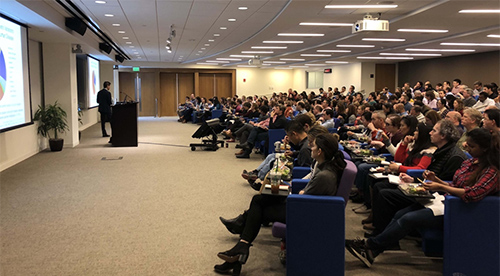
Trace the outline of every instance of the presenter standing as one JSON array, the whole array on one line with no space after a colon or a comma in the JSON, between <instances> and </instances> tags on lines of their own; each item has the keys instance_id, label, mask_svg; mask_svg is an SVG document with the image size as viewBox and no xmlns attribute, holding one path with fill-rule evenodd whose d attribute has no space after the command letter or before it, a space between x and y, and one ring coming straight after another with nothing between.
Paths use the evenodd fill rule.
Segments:
<instances>
[{"instance_id":1,"label":"presenter standing","mask_svg":"<svg viewBox=\"0 0 500 276\"><path fill-rule=\"evenodd\" d=\"M103 83L103 89L98 92L97 97L97 103L99 104L98 111L100 112L101 118L101 125L102 133L103 137L109 137L111 136L107 134L105 126L105 122L110 122L111 116L111 109L112 99L110 91L109 91L111 84L108 80Z\"/></svg>"}]
</instances>

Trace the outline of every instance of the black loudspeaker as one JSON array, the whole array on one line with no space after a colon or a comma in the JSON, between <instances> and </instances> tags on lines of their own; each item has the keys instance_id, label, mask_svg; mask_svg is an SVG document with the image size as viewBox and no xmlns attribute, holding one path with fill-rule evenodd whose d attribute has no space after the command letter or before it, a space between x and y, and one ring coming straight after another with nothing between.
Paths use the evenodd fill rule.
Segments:
<instances>
[{"instance_id":1,"label":"black loudspeaker","mask_svg":"<svg viewBox=\"0 0 500 276\"><path fill-rule=\"evenodd\" d=\"M108 54L111 52L112 48L109 44L105 43L99 43L99 49L104 52Z\"/></svg>"},{"instance_id":2,"label":"black loudspeaker","mask_svg":"<svg viewBox=\"0 0 500 276\"><path fill-rule=\"evenodd\" d=\"M65 21L65 26L83 36L85 33L87 29L87 27L85 23L79 19L77 18L72 17L70 18L66 18Z\"/></svg>"},{"instance_id":3,"label":"black loudspeaker","mask_svg":"<svg viewBox=\"0 0 500 276\"><path fill-rule=\"evenodd\" d=\"M124 57L123 57L120 55L115 55L115 60L118 62L123 63L124 59L125 61Z\"/></svg>"}]
</instances>

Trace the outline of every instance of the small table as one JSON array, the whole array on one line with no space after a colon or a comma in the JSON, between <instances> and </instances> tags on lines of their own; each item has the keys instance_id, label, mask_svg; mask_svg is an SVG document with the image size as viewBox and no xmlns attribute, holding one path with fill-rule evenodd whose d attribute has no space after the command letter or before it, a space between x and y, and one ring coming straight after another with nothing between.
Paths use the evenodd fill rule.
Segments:
<instances>
[{"instance_id":1,"label":"small table","mask_svg":"<svg viewBox=\"0 0 500 276\"><path fill-rule=\"evenodd\" d=\"M261 194L269 195L274 196L283 196L287 197L289 195L290 191L290 187L289 186L288 190L282 190L280 189L278 193L273 193L271 192L271 188L267 188L266 189L265 184L263 184L264 186L262 190L261 189ZM283 186L282 184L281 186Z\"/></svg>"}]
</instances>

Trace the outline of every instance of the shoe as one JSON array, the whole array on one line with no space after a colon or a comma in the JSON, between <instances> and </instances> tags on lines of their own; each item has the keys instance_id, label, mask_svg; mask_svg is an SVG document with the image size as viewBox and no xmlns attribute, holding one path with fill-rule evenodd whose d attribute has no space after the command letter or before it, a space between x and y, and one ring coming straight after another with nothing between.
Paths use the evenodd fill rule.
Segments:
<instances>
[{"instance_id":1,"label":"shoe","mask_svg":"<svg viewBox=\"0 0 500 276\"><path fill-rule=\"evenodd\" d=\"M375 226L374 228L373 224L369 223L370 224L365 224L363 225L363 229L366 230L372 231L375 230Z\"/></svg>"},{"instance_id":2,"label":"shoe","mask_svg":"<svg viewBox=\"0 0 500 276\"><path fill-rule=\"evenodd\" d=\"M371 267L374 261L374 259L372 251L368 248L367 248L365 240L355 239L357 240L346 240L346 249L354 256L363 262L367 267Z\"/></svg>"},{"instance_id":3,"label":"shoe","mask_svg":"<svg viewBox=\"0 0 500 276\"><path fill-rule=\"evenodd\" d=\"M286 265L286 249L281 251L278 254L279 259L282 264L285 265Z\"/></svg>"},{"instance_id":4,"label":"shoe","mask_svg":"<svg viewBox=\"0 0 500 276\"><path fill-rule=\"evenodd\" d=\"M247 142L244 142L246 143L240 144L243 149L249 149L253 148L253 145L252 145Z\"/></svg>"},{"instance_id":5,"label":"shoe","mask_svg":"<svg viewBox=\"0 0 500 276\"><path fill-rule=\"evenodd\" d=\"M242 153L244 154L236 155L236 158L240 158L249 159L250 157L250 155L246 153Z\"/></svg>"},{"instance_id":6,"label":"shoe","mask_svg":"<svg viewBox=\"0 0 500 276\"><path fill-rule=\"evenodd\" d=\"M254 190L259 191L260 191L261 187L262 187L262 183L258 182L260 183L253 182L251 183L250 184L250 185ZM250 183L250 180L249 181Z\"/></svg>"},{"instance_id":7,"label":"shoe","mask_svg":"<svg viewBox=\"0 0 500 276\"><path fill-rule=\"evenodd\" d=\"M242 174L240 175L246 180L251 179L255 181L258 177L258 175L257 177L258 172L259 171L255 170L248 172L247 170L243 170Z\"/></svg>"},{"instance_id":8,"label":"shoe","mask_svg":"<svg viewBox=\"0 0 500 276\"><path fill-rule=\"evenodd\" d=\"M241 155L245 153L245 150L243 149L241 150L240 151L235 153L235 155Z\"/></svg>"},{"instance_id":9,"label":"shoe","mask_svg":"<svg viewBox=\"0 0 500 276\"><path fill-rule=\"evenodd\" d=\"M239 261L241 264L245 264L249 256L249 248L252 244L245 243L240 241L231 249L227 251L221 252L218 253L217 256L227 262L232 263Z\"/></svg>"},{"instance_id":10,"label":"shoe","mask_svg":"<svg viewBox=\"0 0 500 276\"><path fill-rule=\"evenodd\" d=\"M242 144L237 144L236 143L235 148L239 148L242 149L244 148L240 145Z\"/></svg>"},{"instance_id":11,"label":"shoe","mask_svg":"<svg viewBox=\"0 0 500 276\"><path fill-rule=\"evenodd\" d=\"M371 238L376 236L373 231L365 231L364 234L364 238Z\"/></svg>"},{"instance_id":12,"label":"shoe","mask_svg":"<svg viewBox=\"0 0 500 276\"><path fill-rule=\"evenodd\" d=\"M215 265L214 267L214 271L221 274L228 274L232 271L231 275L233 276L237 276L240 275L242 266L240 262L228 263L230 262L226 262L220 265Z\"/></svg>"},{"instance_id":13,"label":"shoe","mask_svg":"<svg viewBox=\"0 0 500 276\"><path fill-rule=\"evenodd\" d=\"M110 137L110 135L106 134L105 134L101 137Z\"/></svg>"},{"instance_id":14,"label":"shoe","mask_svg":"<svg viewBox=\"0 0 500 276\"><path fill-rule=\"evenodd\" d=\"M245 218L244 214L242 214L235 218L231 219L225 219L221 217L218 217L225 226L230 233L235 234L241 234L243 231L246 218Z\"/></svg>"},{"instance_id":15,"label":"shoe","mask_svg":"<svg viewBox=\"0 0 500 276\"><path fill-rule=\"evenodd\" d=\"M369 214L371 211L371 207L370 209L365 205L361 205L360 207L354 208L353 207L353 211L357 214Z\"/></svg>"}]
</instances>

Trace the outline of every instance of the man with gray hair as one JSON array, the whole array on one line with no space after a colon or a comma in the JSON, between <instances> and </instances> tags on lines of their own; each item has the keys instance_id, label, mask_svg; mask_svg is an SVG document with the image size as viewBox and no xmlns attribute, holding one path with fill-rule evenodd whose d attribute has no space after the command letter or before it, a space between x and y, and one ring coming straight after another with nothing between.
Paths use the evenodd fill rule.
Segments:
<instances>
[{"instance_id":1,"label":"man with gray hair","mask_svg":"<svg viewBox=\"0 0 500 276\"><path fill-rule=\"evenodd\" d=\"M466 134L466 132L468 132L480 126L482 120L482 116L481 112L471 108L469 108L464 110L464 114L461 121L462 125L465 129L465 131L459 140L458 139L457 145L460 149L465 150Z\"/></svg>"},{"instance_id":2,"label":"man with gray hair","mask_svg":"<svg viewBox=\"0 0 500 276\"><path fill-rule=\"evenodd\" d=\"M464 132L464 131L461 124L461 115L459 112L455 111L451 111L447 113L445 119L451 121L455 127L456 127L459 132L460 136L462 136Z\"/></svg>"},{"instance_id":3,"label":"man with gray hair","mask_svg":"<svg viewBox=\"0 0 500 276\"><path fill-rule=\"evenodd\" d=\"M463 102L465 107L473 107L476 102L475 98L472 97L474 92L473 91L471 88L467 87L461 89L461 93L463 96Z\"/></svg>"}]
</instances>

